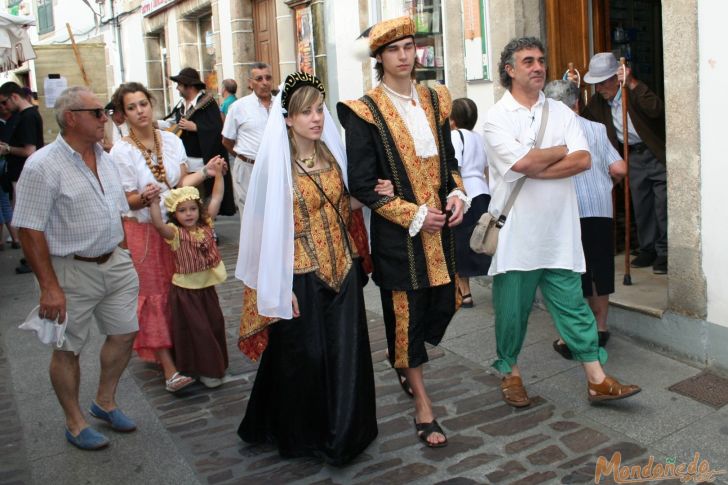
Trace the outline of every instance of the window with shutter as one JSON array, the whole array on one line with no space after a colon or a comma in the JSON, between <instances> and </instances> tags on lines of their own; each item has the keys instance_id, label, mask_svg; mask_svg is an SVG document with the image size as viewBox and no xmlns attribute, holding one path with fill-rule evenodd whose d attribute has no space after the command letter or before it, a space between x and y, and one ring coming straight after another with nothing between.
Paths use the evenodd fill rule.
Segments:
<instances>
[{"instance_id":1,"label":"window with shutter","mask_svg":"<svg viewBox=\"0 0 728 485\"><path fill-rule=\"evenodd\" d=\"M43 34L54 31L53 10L52 0L38 0L38 4L37 9L38 33Z\"/></svg>"}]
</instances>

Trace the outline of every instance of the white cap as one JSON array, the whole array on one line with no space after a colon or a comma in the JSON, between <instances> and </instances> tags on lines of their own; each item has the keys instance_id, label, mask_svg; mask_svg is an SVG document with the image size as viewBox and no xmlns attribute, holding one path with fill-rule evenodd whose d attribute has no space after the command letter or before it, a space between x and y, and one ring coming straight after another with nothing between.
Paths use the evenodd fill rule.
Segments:
<instances>
[{"instance_id":1,"label":"white cap","mask_svg":"<svg viewBox=\"0 0 728 485\"><path fill-rule=\"evenodd\" d=\"M606 80L617 74L619 68L619 64L615 56L611 52L597 53L590 60L588 71L584 76L584 81L590 84L596 84Z\"/></svg>"}]
</instances>

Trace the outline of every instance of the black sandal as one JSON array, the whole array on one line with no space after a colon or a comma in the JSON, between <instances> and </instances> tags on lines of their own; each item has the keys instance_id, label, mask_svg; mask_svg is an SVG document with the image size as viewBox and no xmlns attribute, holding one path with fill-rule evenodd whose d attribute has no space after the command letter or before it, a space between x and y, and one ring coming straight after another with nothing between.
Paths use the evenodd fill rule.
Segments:
<instances>
[{"instance_id":1,"label":"black sandal","mask_svg":"<svg viewBox=\"0 0 728 485\"><path fill-rule=\"evenodd\" d=\"M463 308L473 308L474 306L474 302L471 293L469 293L465 295L462 295L461 306Z\"/></svg>"},{"instance_id":2,"label":"black sandal","mask_svg":"<svg viewBox=\"0 0 728 485\"><path fill-rule=\"evenodd\" d=\"M391 367L395 370L399 383L403 390L409 397L414 398L413 392L404 373L401 369L395 368L393 364L389 359L389 352L386 353L387 358L387 362L389 362Z\"/></svg>"},{"instance_id":3,"label":"black sandal","mask_svg":"<svg viewBox=\"0 0 728 485\"><path fill-rule=\"evenodd\" d=\"M553 346L554 350L558 353L565 359L569 360L573 360L573 356L570 350L567 345L563 342L559 343L558 339L553 342Z\"/></svg>"},{"instance_id":4,"label":"black sandal","mask_svg":"<svg viewBox=\"0 0 728 485\"><path fill-rule=\"evenodd\" d=\"M398 378L399 383L403 390L410 398L414 398L413 392L403 371L399 369L394 368Z\"/></svg>"},{"instance_id":5,"label":"black sandal","mask_svg":"<svg viewBox=\"0 0 728 485\"><path fill-rule=\"evenodd\" d=\"M415 418L414 422L418 438L431 448L441 448L447 446L448 443L447 438L444 432L435 419L433 421L428 423L417 423ZM427 440L434 433L440 433L445 439L445 441L438 443L432 443Z\"/></svg>"}]
</instances>

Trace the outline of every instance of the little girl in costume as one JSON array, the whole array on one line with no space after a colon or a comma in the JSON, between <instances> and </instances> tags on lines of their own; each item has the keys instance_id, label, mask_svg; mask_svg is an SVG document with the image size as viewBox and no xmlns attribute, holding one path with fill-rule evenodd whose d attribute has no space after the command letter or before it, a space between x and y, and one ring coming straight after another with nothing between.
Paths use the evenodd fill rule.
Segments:
<instances>
[{"instance_id":1,"label":"little girl in costume","mask_svg":"<svg viewBox=\"0 0 728 485\"><path fill-rule=\"evenodd\" d=\"M150 205L150 215L155 228L170 246L174 254L175 270L169 295L169 302L172 318L172 333L175 363L180 372L199 376L199 380L207 387L221 386L228 364L228 357L225 333L225 322L214 286L225 281L227 274L214 239L212 220L218 213L223 196L224 186L222 174L218 174L215 179L212 195L206 211L201 202L198 190L189 186L171 190L164 201L169 215L169 223L164 223L158 203Z\"/></svg>"}]
</instances>

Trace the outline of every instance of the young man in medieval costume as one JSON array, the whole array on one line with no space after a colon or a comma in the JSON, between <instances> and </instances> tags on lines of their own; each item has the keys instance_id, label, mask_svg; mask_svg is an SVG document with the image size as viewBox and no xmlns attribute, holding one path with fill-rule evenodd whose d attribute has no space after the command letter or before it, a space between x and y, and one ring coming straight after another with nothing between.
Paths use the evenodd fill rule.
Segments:
<instances>
[{"instance_id":1,"label":"young man in medieval costume","mask_svg":"<svg viewBox=\"0 0 728 485\"><path fill-rule=\"evenodd\" d=\"M375 58L379 85L358 100L340 103L337 108L340 121L346 130L346 146L349 163L349 186L352 196L371 208L371 238L374 267L373 278L380 288L388 345L388 359L397 372L404 390L415 399L415 425L418 437L430 447L441 447L447 445L447 438L435 418L430 400L424 386L422 365L429 360L424 343L438 345L459 304L455 274L455 247L451 228L460 223L469 201L464 192L451 142L448 118L451 108L449 91L443 85L432 89L414 83L415 57L414 22L407 16L381 22L372 27L368 35L370 56ZM394 184L395 196L380 196L373 189L379 179L389 179Z\"/></svg>"}]
</instances>

